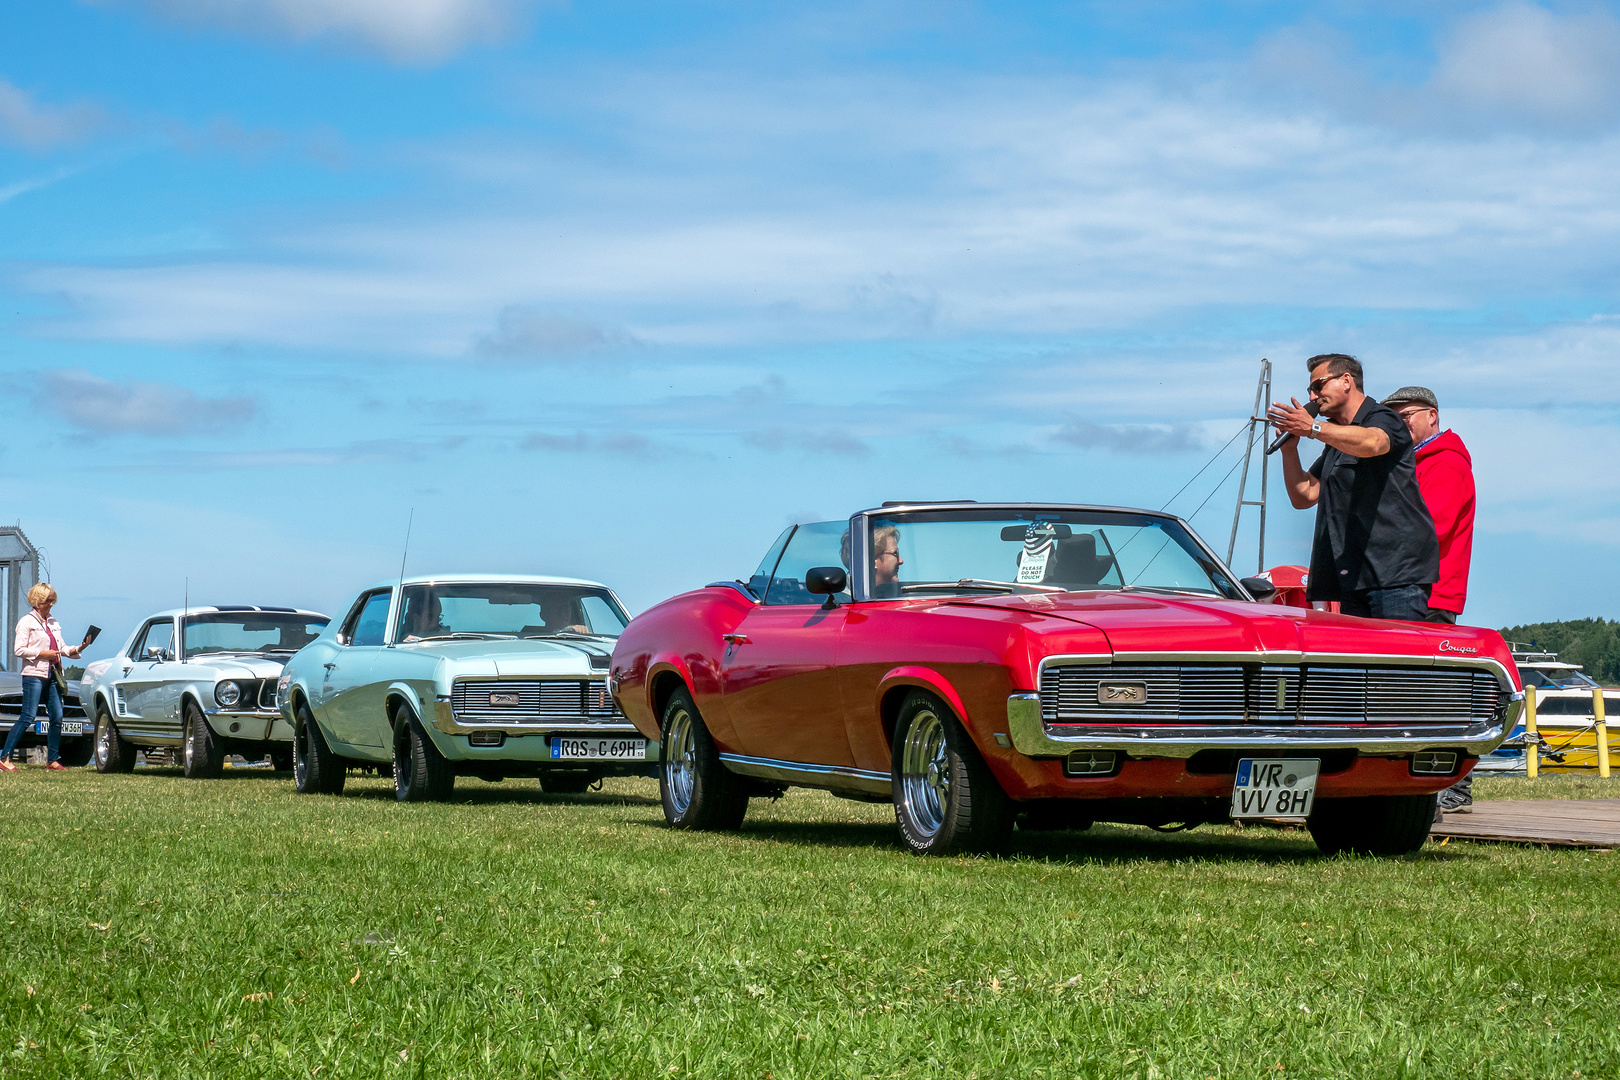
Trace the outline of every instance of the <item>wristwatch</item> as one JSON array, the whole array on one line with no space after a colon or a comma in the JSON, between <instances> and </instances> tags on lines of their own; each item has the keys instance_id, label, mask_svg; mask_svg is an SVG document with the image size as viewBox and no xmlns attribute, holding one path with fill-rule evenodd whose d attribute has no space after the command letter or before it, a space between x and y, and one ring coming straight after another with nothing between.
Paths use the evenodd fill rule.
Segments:
<instances>
[{"instance_id":1,"label":"wristwatch","mask_svg":"<svg viewBox=\"0 0 1620 1080\"><path fill-rule=\"evenodd\" d=\"M1323 421L1321 417L1317 415L1313 420L1311 431L1313 437L1318 438L1323 427Z\"/></svg>"}]
</instances>

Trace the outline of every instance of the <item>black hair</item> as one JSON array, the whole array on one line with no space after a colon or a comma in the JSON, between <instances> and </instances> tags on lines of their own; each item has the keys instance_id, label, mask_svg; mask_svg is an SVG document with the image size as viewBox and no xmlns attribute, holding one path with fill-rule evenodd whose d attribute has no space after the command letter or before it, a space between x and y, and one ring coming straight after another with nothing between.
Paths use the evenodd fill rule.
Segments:
<instances>
[{"instance_id":1,"label":"black hair","mask_svg":"<svg viewBox=\"0 0 1620 1080\"><path fill-rule=\"evenodd\" d=\"M1328 364L1328 377L1337 377L1348 373L1352 375L1357 391L1364 391L1362 364L1354 357L1347 354L1332 353L1313 356L1306 361L1307 373L1312 372L1324 363Z\"/></svg>"}]
</instances>

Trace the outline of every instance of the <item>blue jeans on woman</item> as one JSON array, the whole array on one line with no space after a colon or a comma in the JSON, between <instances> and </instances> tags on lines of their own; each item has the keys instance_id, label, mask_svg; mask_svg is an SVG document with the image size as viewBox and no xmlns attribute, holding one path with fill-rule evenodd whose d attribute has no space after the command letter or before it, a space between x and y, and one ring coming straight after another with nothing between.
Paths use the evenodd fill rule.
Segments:
<instances>
[{"instance_id":1,"label":"blue jeans on woman","mask_svg":"<svg viewBox=\"0 0 1620 1080\"><path fill-rule=\"evenodd\" d=\"M48 731L48 762L56 762L59 758L59 747L63 714L63 707L59 691L53 679L46 677L23 676L21 712L17 721L12 725L0 756L0 760L8 760L24 732L35 720L41 700L45 700L50 721Z\"/></svg>"}]
</instances>

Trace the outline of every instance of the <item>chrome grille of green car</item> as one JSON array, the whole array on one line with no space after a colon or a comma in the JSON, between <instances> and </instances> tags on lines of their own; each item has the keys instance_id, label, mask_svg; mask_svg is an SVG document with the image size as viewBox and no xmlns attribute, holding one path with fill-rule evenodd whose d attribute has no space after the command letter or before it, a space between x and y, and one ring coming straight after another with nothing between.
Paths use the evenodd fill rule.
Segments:
<instances>
[{"instance_id":1,"label":"chrome grille of green car","mask_svg":"<svg viewBox=\"0 0 1620 1080\"><path fill-rule=\"evenodd\" d=\"M452 687L451 708L459 722L515 724L586 720L596 722L622 720L623 716L603 680L487 680L465 679L456 681Z\"/></svg>"},{"instance_id":2,"label":"chrome grille of green car","mask_svg":"<svg viewBox=\"0 0 1620 1080\"><path fill-rule=\"evenodd\" d=\"M1421 722L1475 722L1489 720L1503 704L1504 695L1494 675L1482 671L1324 665L1114 664L1110 665L1049 665L1041 674L1040 696L1043 720L1049 724L1127 723L1258 724L1387 724Z\"/></svg>"}]
</instances>

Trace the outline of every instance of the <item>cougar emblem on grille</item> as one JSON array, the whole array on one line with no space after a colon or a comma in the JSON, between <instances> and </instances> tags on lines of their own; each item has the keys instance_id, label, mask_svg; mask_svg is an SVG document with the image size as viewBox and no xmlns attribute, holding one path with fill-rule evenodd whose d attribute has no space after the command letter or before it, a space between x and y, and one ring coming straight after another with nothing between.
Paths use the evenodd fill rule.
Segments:
<instances>
[{"instance_id":1,"label":"cougar emblem on grille","mask_svg":"<svg viewBox=\"0 0 1620 1080\"><path fill-rule=\"evenodd\" d=\"M1144 683L1104 683L1098 685L1097 701L1101 704L1144 704L1147 700L1147 690Z\"/></svg>"},{"instance_id":2,"label":"cougar emblem on grille","mask_svg":"<svg viewBox=\"0 0 1620 1080\"><path fill-rule=\"evenodd\" d=\"M518 706L520 702L520 695L515 692L490 692L489 697L489 705L494 706Z\"/></svg>"}]
</instances>

